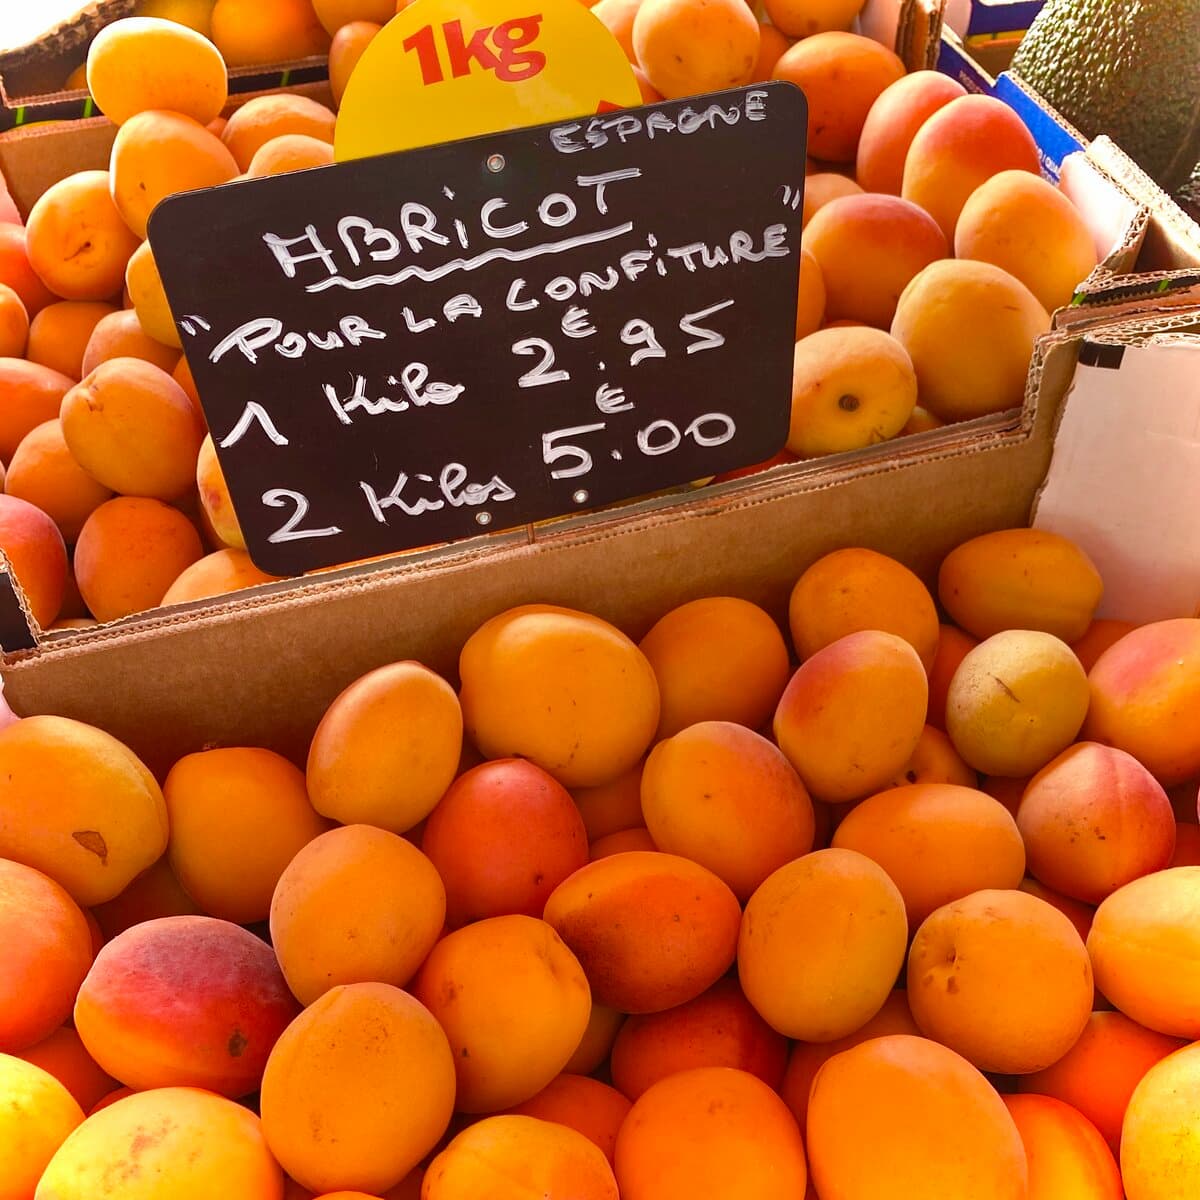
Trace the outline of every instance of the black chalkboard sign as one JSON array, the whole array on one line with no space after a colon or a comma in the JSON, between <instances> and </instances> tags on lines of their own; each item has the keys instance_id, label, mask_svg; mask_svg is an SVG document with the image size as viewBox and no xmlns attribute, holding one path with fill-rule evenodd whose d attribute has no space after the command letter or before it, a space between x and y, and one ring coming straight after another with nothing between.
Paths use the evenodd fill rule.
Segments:
<instances>
[{"instance_id":1,"label":"black chalkboard sign","mask_svg":"<svg viewBox=\"0 0 1200 1200\"><path fill-rule=\"evenodd\" d=\"M286 575L600 506L763 460L783 447L788 425L805 155L806 105L791 84L773 83L176 195L157 207L149 225L153 248L251 556L266 571Z\"/></svg>"}]
</instances>

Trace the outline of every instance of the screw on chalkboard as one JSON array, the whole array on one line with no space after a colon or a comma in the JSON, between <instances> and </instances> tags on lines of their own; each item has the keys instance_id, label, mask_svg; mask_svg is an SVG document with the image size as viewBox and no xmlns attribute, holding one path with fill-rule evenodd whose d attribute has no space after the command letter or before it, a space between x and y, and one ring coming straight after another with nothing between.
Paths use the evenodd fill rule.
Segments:
<instances>
[{"instance_id":1,"label":"screw on chalkboard","mask_svg":"<svg viewBox=\"0 0 1200 1200\"><path fill-rule=\"evenodd\" d=\"M500 153L494 153L486 159L486 165L489 171L493 173L498 173L503 170L506 164L505 158Z\"/></svg>"},{"instance_id":2,"label":"screw on chalkboard","mask_svg":"<svg viewBox=\"0 0 1200 1200\"><path fill-rule=\"evenodd\" d=\"M485 526L491 523L492 517L490 513L484 511L476 514L475 518L478 524L482 526Z\"/></svg>"},{"instance_id":3,"label":"screw on chalkboard","mask_svg":"<svg viewBox=\"0 0 1200 1200\"><path fill-rule=\"evenodd\" d=\"M573 494L572 498L575 503L580 504L586 503L589 498L589 493L584 489L578 489Z\"/></svg>"}]
</instances>

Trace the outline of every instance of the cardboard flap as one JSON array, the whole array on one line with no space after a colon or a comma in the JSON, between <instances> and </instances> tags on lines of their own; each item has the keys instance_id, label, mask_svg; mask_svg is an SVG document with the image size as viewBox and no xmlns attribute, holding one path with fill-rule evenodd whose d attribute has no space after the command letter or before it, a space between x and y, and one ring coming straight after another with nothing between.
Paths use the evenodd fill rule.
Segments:
<instances>
[{"instance_id":1,"label":"cardboard flap","mask_svg":"<svg viewBox=\"0 0 1200 1200\"><path fill-rule=\"evenodd\" d=\"M27 601L5 552L0 549L0 652L7 654L36 649L39 642L39 628L31 613Z\"/></svg>"}]
</instances>

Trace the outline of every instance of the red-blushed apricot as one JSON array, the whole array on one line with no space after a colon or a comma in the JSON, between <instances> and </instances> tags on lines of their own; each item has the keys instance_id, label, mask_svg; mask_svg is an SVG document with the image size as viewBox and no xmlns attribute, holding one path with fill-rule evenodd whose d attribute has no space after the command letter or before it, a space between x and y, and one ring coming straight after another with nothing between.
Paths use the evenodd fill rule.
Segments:
<instances>
[{"instance_id":1,"label":"red-blushed apricot","mask_svg":"<svg viewBox=\"0 0 1200 1200\"><path fill-rule=\"evenodd\" d=\"M1021 1091L1055 1097L1079 1111L1096 1126L1114 1153L1119 1152L1122 1126L1130 1098L1139 1082L1154 1065L1185 1045L1184 1041L1144 1028L1120 1012L1098 1011L1091 1014L1082 1034L1064 1056L1043 1071L1020 1077L1017 1084Z\"/></svg>"},{"instance_id":2,"label":"red-blushed apricot","mask_svg":"<svg viewBox=\"0 0 1200 1200\"><path fill-rule=\"evenodd\" d=\"M1200 867L1176 867L1143 876L1111 893L1097 908L1087 942L1100 992L1119 1010L1146 1027L1168 1035L1196 1040L1200 1033Z\"/></svg>"},{"instance_id":3,"label":"red-blushed apricot","mask_svg":"<svg viewBox=\"0 0 1200 1200\"><path fill-rule=\"evenodd\" d=\"M721 1066L684 1071L658 1081L637 1099L617 1138L615 1167L622 1200L693 1200L698 1197L721 1197L725 1200L766 1200L805 1195L807 1170L801 1133L786 1106L766 1084L749 1073Z\"/></svg>"},{"instance_id":4,"label":"red-blushed apricot","mask_svg":"<svg viewBox=\"0 0 1200 1200\"><path fill-rule=\"evenodd\" d=\"M299 1010L269 946L253 934L229 922L203 916L179 916L147 922L118 935L102 949L81 988L74 1009L74 1024L90 1054L112 1077L139 1090L192 1085L235 1098L257 1090L271 1047Z\"/></svg>"},{"instance_id":5,"label":"red-blushed apricot","mask_svg":"<svg viewBox=\"0 0 1200 1200\"><path fill-rule=\"evenodd\" d=\"M45 284L58 296L68 300L107 300L120 292L129 259L137 247L139 235L129 230L110 193L109 172L95 170L78 172L51 185L32 207L26 229L26 243L30 264Z\"/></svg>"},{"instance_id":6,"label":"red-blushed apricot","mask_svg":"<svg viewBox=\"0 0 1200 1200\"><path fill-rule=\"evenodd\" d=\"M88 1052L76 1030L71 1025L63 1025L41 1041L19 1053L18 1057L39 1067L57 1079L69 1092L85 1113L90 1112L98 1102L119 1086L117 1081L107 1074L95 1061Z\"/></svg>"},{"instance_id":7,"label":"red-blushed apricot","mask_svg":"<svg viewBox=\"0 0 1200 1200\"><path fill-rule=\"evenodd\" d=\"M952 678L966 654L978 644L977 640L953 625L941 624L936 652L929 674L929 703L927 721L932 725L945 731L946 698Z\"/></svg>"},{"instance_id":8,"label":"red-blushed apricot","mask_svg":"<svg viewBox=\"0 0 1200 1200\"><path fill-rule=\"evenodd\" d=\"M638 66L633 65L632 70L644 104L658 103L664 99L663 95L652 85L643 71Z\"/></svg>"},{"instance_id":9,"label":"red-blushed apricot","mask_svg":"<svg viewBox=\"0 0 1200 1200\"><path fill-rule=\"evenodd\" d=\"M879 1200L883 1196L969 1197L973 1200L1025 1200L1027 1193L1027 1163L1020 1136L999 1095L972 1065L948 1048L922 1038L896 1034L870 1040L831 1058L820 1068L812 1087L808 1112L807 1143L810 1167L817 1192L834 1200Z\"/></svg>"},{"instance_id":10,"label":"red-blushed apricot","mask_svg":"<svg viewBox=\"0 0 1200 1200\"><path fill-rule=\"evenodd\" d=\"M459 776L428 816L420 844L446 885L446 920L451 929L482 918L517 913L539 917L552 890L588 860L588 844L583 820L569 793L555 779L536 765L513 758L484 763Z\"/></svg>"},{"instance_id":11,"label":"red-blushed apricot","mask_svg":"<svg viewBox=\"0 0 1200 1200\"><path fill-rule=\"evenodd\" d=\"M556 931L544 921L520 914L486 919L448 934L430 952L412 984L412 993L432 1012L448 1035L457 1074L456 1110L485 1114L508 1108L532 1097L562 1071L586 1030L591 1001L584 969Z\"/></svg>"},{"instance_id":12,"label":"red-blushed apricot","mask_svg":"<svg viewBox=\"0 0 1200 1200\"><path fill-rule=\"evenodd\" d=\"M1199 1111L1197 1096L1200 1083L1200 1047L1193 1045L1180 1050L1154 1065L1137 1085L1128 1106L1122 1130L1120 1156L1124 1193L1128 1200L1167 1200L1194 1195L1200 1187L1200 1154L1195 1141Z\"/></svg>"},{"instance_id":13,"label":"red-blushed apricot","mask_svg":"<svg viewBox=\"0 0 1200 1200\"><path fill-rule=\"evenodd\" d=\"M283 134L300 133L332 143L336 118L332 110L308 97L285 93L276 93L252 98L233 112L221 136L242 172L247 170L254 155L262 145Z\"/></svg>"},{"instance_id":14,"label":"red-blushed apricot","mask_svg":"<svg viewBox=\"0 0 1200 1200\"><path fill-rule=\"evenodd\" d=\"M847 634L870 630L881 630L895 634L913 646L927 670L932 667L940 638L937 610L926 586L912 571L893 558L865 548L849 548L828 553L805 570L793 588L789 602L789 623L794 645L802 661Z\"/></svg>"},{"instance_id":15,"label":"red-blushed apricot","mask_svg":"<svg viewBox=\"0 0 1200 1200\"><path fill-rule=\"evenodd\" d=\"M584 821L589 841L594 841L610 834L642 825L640 786L643 764L639 763L607 783L589 788L572 788L571 793Z\"/></svg>"},{"instance_id":16,"label":"red-blushed apricot","mask_svg":"<svg viewBox=\"0 0 1200 1200\"><path fill-rule=\"evenodd\" d=\"M914 930L937 908L984 888L1008 889L1017 887L1025 873L1025 851L1016 823L1001 804L977 789L949 784L918 784L888 789L860 803L845 817L832 837L833 846L862 853L884 868L903 896L910 926Z\"/></svg>"},{"instance_id":17,"label":"red-blushed apricot","mask_svg":"<svg viewBox=\"0 0 1200 1200\"><path fill-rule=\"evenodd\" d=\"M913 756L902 770L892 781L892 785L897 787L919 783L946 783L975 789L979 782L978 774L959 756L948 736L935 726L928 724L924 728Z\"/></svg>"},{"instance_id":18,"label":"red-blushed apricot","mask_svg":"<svg viewBox=\"0 0 1200 1200\"><path fill-rule=\"evenodd\" d=\"M35 621L43 628L49 626L58 616L65 594L67 567L66 547L61 533L50 516L34 505L13 495L0 495L0 548L7 557Z\"/></svg>"},{"instance_id":19,"label":"red-blushed apricot","mask_svg":"<svg viewBox=\"0 0 1200 1200\"><path fill-rule=\"evenodd\" d=\"M16 358L2 358L0 362L0 397L4 398L0 410L0 460L7 464L23 438L35 427L58 416L63 396L75 385L73 380L48 367Z\"/></svg>"},{"instance_id":20,"label":"red-blushed apricot","mask_svg":"<svg viewBox=\"0 0 1200 1200\"><path fill-rule=\"evenodd\" d=\"M302 1003L309 1004L336 985L375 981L405 986L438 940L445 920L445 890L433 864L412 843L388 831L365 825L350 825L332 829L308 842L282 870L271 901L270 922L272 941L288 984Z\"/></svg>"},{"instance_id":21,"label":"red-blushed apricot","mask_svg":"<svg viewBox=\"0 0 1200 1200\"><path fill-rule=\"evenodd\" d=\"M247 552L233 549L221 549L205 556L183 570L163 596L161 604L166 606L224 595L250 587L279 581L280 577L267 574L254 565Z\"/></svg>"},{"instance_id":22,"label":"red-blushed apricot","mask_svg":"<svg viewBox=\"0 0 1200 1200\"><path fill-rule=\"evenodd\" d=\"M1080 937L1085 943L1090 930L1095 911L1093 907L1049 889L1035 879L1027 877L1017 886L1019 890L1046 902L1064 914L1072 923Z\"/></svg>"},{"instance_id":23,"label":"red-blushed apricot","mask_svg":"<svg viewBox=\"0 0 1200 1200\"><path fill-rule=\"evenodd\" d=\"M25 354L30 330L30 318L20 297L8 284L0 283L0 357L23 358Z\"/></svg>"},{"instance_id":24,"label":"red-blushed apricot","mask_svg":"<svg viewBox=\"0 0 1200 1200\"><path fill-rule=\"evenodd\" d=\"M180 511L157 499L118 496L97 507L85 522L75 546L74 566L79 588L88 607L99 622L110 621L157 606L174 580L190 565L204 555L196 526Z\"/></svg>"},{"instance_id":25,"label":"red-blushed apricot","mask_svg":"<svg viewBox=\"0 0 1200 1200\"><path fill-rule=\"evenodd\" d=\"M1089 676L1091 702L1083 737L1129 752L1167 788L1200 776L1200 619L1184 618L1143 625L1123 637L1099 658Z\"/></svg>"},{"instance_id":26,"label":"red-blushed apricot","mask_svg":"<svg viewBox=\"0 0 1200 1200\"><path fill-rule=\"evenodd\" d=\"M780 1086L787 1057L787 1040L773 1030L747 1001L736 979L723 979L697 998L664 1012L629 1017L622 1026L612 1048L611 1072L614 1085L634 1101L662 1078L701 1067L729 1067L751 1073L774 1090Z\"/></svg>"},{"instance_id":27,"label":"red-blushed apricot","mask_svg":"<svg viewBox=\"0 0 1200 1200\"><path fill-rule=\"evenodd\" d=\"M806 228L816 214L826 205L843 196L863 194L863 190L852 178L833 171L823 171L807 175L805 181L802 214L802 227Z\"/></svg>"},{"instance_id":28,"label":"red-blushed apricot","mask_svg":"<svg viewBox=\"0 0 1200 1200\"><path fill-rule=\"evenodd\" d=\"M507 610L483 624L467 641L460 654L461 698L465 729L486 758L526 757L569 787L595 786L612 780L639 761L655 735L660 713L659 690L652 666L636 644L607 622L576 610L544 605L527 605Z\"/></svg>"},{"instance_id":29,"label":"red-blushed apricot","mask_svg":"<svg viewBox=\"0 0 1200 1200\"><path fill-rule=\"evenodd\" d=\"M178 350L162 343L147 334L134 310L122 309L102 317L95 326L85 348L80 378L90 374L102 363L117 358L140 358L167 372L173 372L179 363L184 361Z\"/></svg>"},{"instance_id":30,"label":"red-blushed apricot","mask_svg":"<svg viewBox=\"0 0 1200 1200\"><path fill-rule=\"evenodd\" d=\"M248 1108L210 1092L191 1088L163 1088L125 1096L90 1117L69 1136L52 1159L34 1195L34 1200L118 1200L211 1200L215 1194L257 1200L283 1200L283 1177L265 1142L260 1121ZM137 1163L138 1173L130 1182L129 1164Z\"/></svg>"},{"instance_id":31,"label":"red-blushed apricot","mask_svg":"<svg viewBox=\"0 0 1200 1200\"><path fill-rule=\"evenodd\" d=\"M656 90L669 99L740 86L750 81L758 60L760 35L759 26L749 6L740 0L709 0L703 5L688 4L683 0L642 0L633 19L632 46L636 61Z\"/></svg>"},{"instance_id":32,"label":"red-blushed apricot","mask_svg":"<svg viewBox=\"0 0 1200 1200\"><path fill-rule=\"evenodd\" d=\"M261 1092L262 1127L273 1154L292 1178L316 1192L345 1188L382 1192L398 1183L431 1151L445 1132L454 1106L455 1084L454 1065L446 1035L431 1013L409 994L379 982L335 987L310 1005L282 1034L268 1061Z\"/></svg>"},{"instance_id":33,"label":"red-blushed apricot","mask_svg":"<svg viewBox=\"0 0 1200 1200\"><path fill-rule=\"evenodd\" d=\"M745 997L774 1029L785 1036L813 1042L829 1042L853 1033L879 1011L892 988L904 959L907 931L903 897L882 868L862 854L837 848L814 852L777 870L763 883L746 904L738 944L738 971Z\"/></svg>"},{"instance_id":34,"label":"red-blushed apricot","mask_svg":"<svg viewBox=\"0 0 1200 1200\"><path fill-rule=\"evenodd\" d=\"M536 1196L540 1200L618 1200L617 1186L605 1154L586 1136L565 1125L525 1115L507 1114L478 1121L459 1133L429 1165L422 1184L421 1200L483 1200L521 1200Z\"/></svg>"},{"instance_id":35,"label":"red-blushed apricot","mask_svg":"<svg viewBox=\"0 0 1200 1200\"><path fill-rule=\"evenodd\" d=\"M1047 903L1018 890L982 889L935 910L921 925L913 940L908 963L908 997L913 1016L925 1034L951 1047L982 1070L1018 1075L1044 1069L1068 1051L1085 1027L1094 997L1092 969L1085 947L1069 918Z\"/></svg>"},{"instance_id":36,"label":"red-blushed apricot","mask_svg":"<svg viewBox=\"0 0 1200 1200\"><path fill-rule=\"evenodd\" d=\"M607 835L590 843L588 849L588 861L595 861L602 858L629 851L655 851L660 849L644 825Z\"/></svg>"},{"instance_id":37,"label":"red-blushed apricot","mask_svg":"<svg viewBox=\"0 0 1200 1200\"><path fill-rule=\"evenodd\" d=\"M114 899L97 905L92 909L105 936L110 939L127 929L146 921L162 917L199 914L199 910L192 899L182 888L170 867L166 854L137 876Z\"/></svg>"},{"instance_id":38,"label":"red-blushed apricot","mask_svg":"<svg viewBox=\"0 0 1200 1200\"><path fill-rule=\"evenodd\" d=\"M740 912L736 896L716 875L690 860L661 852L629 851L588 863L557 887L548 900L544 916L580 960L596 1001L627 1013L657 1012L683 1004L701 994L722 976L734 961Z\"/></svg>"},{"instance_id":39,"label":"red-blushed apricot","mask_svg":"<svg viewBox=\"0 0 1200 1200\"><path fill-rule=\"evenodd\" d=\"M586 1030L579 1044L564 1068L564 1072L576 1074L592 1074L608 1059L616 1037L626 1018L624 1014L606 1006L593 1002Z\"/></svg>"},{"instance_id":40,"label":"red-blushed apricot","mask_svg":"<svg viewBox=\"0 0 1200 1200\"><path fill-rule=\"evenodd\" d=\"M71 453L63 435L60 420L53 419L34 428L20 443L10 461L4 482L5 492L37 507L54 521L65 542L74 542L90 514L113 495L112 491L88 474Z\"/></svg>"},{"instance_id":41,"label":"red-blushed apricot","mask_svg":"<svg viewBox=\"0 0 1200 1200\"><path fill-rule=\"evenodd\" d=\"M13 221L0 222L0 282L9 287L19 295L30 321L42 308L59 299L40 279L30 264L26 246L26 232L24 226Z\"/></svg>"},{"instance_id":42,"label":"red-blushed apricot","mask_svg":"<svg viewBox=\"0 0 1200 1200\"><path fill-rule=\"evenodd\" d=\"M1090 672L1103 653L1128 633L1138 627L1135 623L1121 620L1097 618L1091 622L1082 636L1070 645L1086 671Z\"/></svg>"},{"instance_id":43,"label":"red-blushed apricot","mask_svg":"<svg viewBox=\"0 0 1200 1200\"><path fill-rule=\"evenodd\" d=\"M53 878L82 906L91 906L111 899L163 854L167 841L167 814L161 791L150 771L122 742L91 726L64 717L41 715L22 719L0 731L0 857L26 864Z\"/></svg>"},{"instance_id":44,"label":"red-blushed apricot","mask_svg":"<svg viewBox=\"0 0 1200 1200\"><path fill-rule=\"evenodd\" d=\"M612 1164L618 1132L631 1107L631 1101L615 1088L586 1076L564 1073L559 1075L537 1094L511 1110L512 1114L532 1117L566 1126L582 1134L600 1149Z\"/></svg>"},{"instance_id":45,"label":"red-blushed apricot","mask_svg":"<svg viewBox=\"0 0 1200 1200\"><path fill-rule=\"evenodd\" d=\"M657 737L670 737L690 725L703 721L730 721L758 730L772 714L789 676L788 652L780 630L768 613L753 603L732 597L706 597L674 608L655 624L638 645L656 673L661 705Z\"/></svg>"},{"instance_id":46,"label":"red-blushed apricot","mask_svg":"<svg viewBox=\"0 0 1200 1200\"><path fill-rule=\"evenodd\" d=\"M52 1034L69 1016L76 993L92 963L91 937L82 911L68 893L52 879L34 868L0 858L0 944L5 948L0 958L0 1053L11 1054L27 1050Z\"/></svg>"},{"instance_id":47,"label":"red-blushed apricot","mask_svg":"<svg viewBox=\"0 0 1200 1200\"><path fill-rule=\"evenodd\" d=\"M0 1196L5 1200L32 1200L44 1170L66 1138L83 1121L84 1115L80 1106L65 1087L48 1072L30 1062L0 1053L0 1096L4 1097L0 1110L0 1161L3 1165L3 1176L0 1180Z\"/></svg>"},{"instance_id":48,"label":"red-blushed apricot","mask_svg":"<svg viewBox=\"0 0 1200 1200\"><path fill-rule=\"evenodd\" d=\"M1111 1151L1094 1125L1075 1109L1055 1098L1039 1095L1003 1095L1003 1100L1018 1129L1027 1157L1029 1176L1028 1200L1124 1200L1120 1171Z\"/></svg>"},{"instance_id":49,"label":"red-blushed apricot","mask_svg":"<svg viewBox=\"0 0 1200 1200\"><path fill-rule=\"evenodd\" d=\"M35 317L29 327L27 358L77 380L83 377L82 364L86 349L98 323L104 318L120 311L107 301L63 300L47 306Z\"/></svg>"},{"instance_id":50,"label":"red-blushed apricot","mask_svg":"<svg viewBox=\"0 0 1200 1200\"><path fill-rule=\"evenodd\" d=\"M928 681L918 652L904 639L885 631L867 630L848 634L817 651L800 666L785 689L774 717L775 738L814 798L835 802L856 799L881 789L912 757L924 728L928 697Z\"/></svg>"},{"instance_id":51,"label":"red-blushed apricot","mask_svg":"<svg viewBox=\"0 0 1200 1200\"><path fill-rule=\"evenodd\" d=\"M246 545L213 443L210 433L205 436L198 455L196 484L203 511L217 540L226 547L245 550Z\"/></svg>"},{"instance_id":52,"label":"red-blushed apricot","mask_svg":"<svg viewBox=\"0 0 1200 1200\"><path fill-rule=\"evenodd\" d=\"M1129 753L1088 741L1071 746L1040 771L1026 788L1016 819L1028 852L1030 873L1057 892L1095 905L1124 884L1167 867L1174 851L1175 819L1166 793L1149 772Z\"/></svg>"},{"instance_id":53,"label":"red-blushed apricot","mask_svg":"<svg viewBox=\"0 0 1200 1200\"><path fill-rule=\"evenodd\" d=\"M773 871L812 849L814 822L811 801L797 773L776 745L744 726L725 721L706 721L691 725L656 745L647 758L641 781L642 812L655 848L693 860L715 873L743 903Z\"/></svg>"},{"instance_id":54,"label":"red-blushed apricot","mask_svg":"<svg viewBox=\"0 0 1200 1200\"><path fill-rule=\"evenodd\" d=\"M273 893L284 870L300 850L329 827L309 804L303 773L281 756L263 748L227 747L190 754L175 763L162 786L169 816L169 862L179 882L206 914L242 925L267 919Z\"/></svg>"},{"instance_id":55,"label":"red-blushed apricot","mask_svg":"<svg viewBox=\"0 0 1200 1200\"><path fill-rule=\"evenodd\" d=\"M354 681L338 695L323 716L310 745L306 770L309 793L316 811L345 824L363 821L401 834L429 815L454 778L462 746L463 710L447 681L417 662L405 661L382 666Z\"/></svg>"},{"instance_id":56,"label":"red-blushed apricot","mask_svg":"<svg viewBox=\"0 0 1200 1200\"><path fill-rule=\"evenodd\" d=\"M134 1089L122 1086L113 1090L100 1099L87 1113L88 1117L106 1108L127 1096L135 1094Z\"/></svg>"},{"instance_id":57,"label":"red-blushed apricot","mask_svg":"<svg viewBox=\"0 0 1200 1200\"><path fill-rule=\"evenodd\" d=\"M831 1042L818 1043L797 1041L792 1046L783 1079L778 1089L803 1132L806 1128L809 1100L812 1083L823 1064L835 1055L874 1038L900 1034L920 1036L920 1031L910 1013L905 992L893 989L877 1013L855 1032Z\"/></svg>"}]
</instances>

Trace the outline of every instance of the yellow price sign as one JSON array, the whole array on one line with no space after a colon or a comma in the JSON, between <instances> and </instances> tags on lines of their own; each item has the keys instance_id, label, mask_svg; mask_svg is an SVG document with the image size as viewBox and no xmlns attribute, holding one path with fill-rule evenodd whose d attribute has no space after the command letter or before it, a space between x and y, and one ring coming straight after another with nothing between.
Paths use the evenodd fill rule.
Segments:
<instances>
[{"instance_id":1,"label":"yellow price sign","mask_svg":"<svg viewBox=\"0 0 1200 1200\"><path fill-rule=\"evenodd\" d=\"M612 34L579 0L417 0L385 26L368 47L351 76L340 107L335 137L335 159L343 161L578 117L643 103L629 60Z\"/></svg>"}]
</instances>

